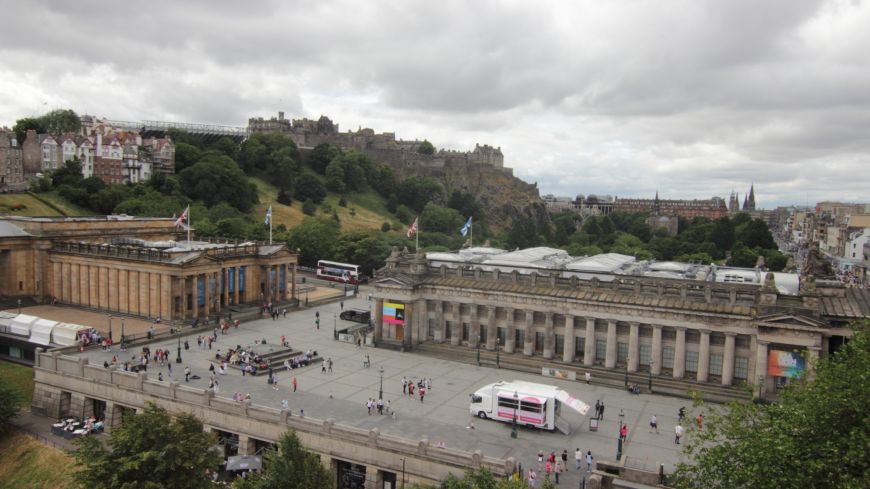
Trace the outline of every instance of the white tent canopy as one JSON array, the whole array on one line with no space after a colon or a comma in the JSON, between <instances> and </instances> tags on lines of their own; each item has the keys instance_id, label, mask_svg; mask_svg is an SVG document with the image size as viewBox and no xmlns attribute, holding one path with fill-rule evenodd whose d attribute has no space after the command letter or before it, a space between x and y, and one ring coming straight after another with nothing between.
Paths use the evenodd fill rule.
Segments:
<instances>
[{"instance_id":1,"label":"white tent canopy","mask_svg":"<svg viewBox=\"0 0 870 489\"><path fill-rule=\"evenodd\" d=\"M31 325L39 319L38 317L24 314L20 314L14 318L10 326L10 333L17 335L28 337L30 336Z\"/></svg>"},{"instance_id":2,"label":"white tent canopy","mask_svg":"<svg viewBox=\"0 0 870 489\"><path fill-rule=\"evenodd\" d=\"M59 322L42 318L34 322L31 326L30 336L29 340L31 343L35 343L43 345L49 345L51 341L51 335L54 328Z\"/></svg>"},{"instance_id":3,"label":"white tent canopy","mask_svg":"<svg viewBox=\"0 0 870 489\"><path fill-rule=\"evenodd\" d=\"M7 333L10 331L12 321L17 315L17 313L13 313L6 311L0 311L0 332Z\"/></svg>"},{"instance_id":4,"label":"white tent canopy","mask_svg":"<svg viewBox=\"0 0 870 489\"><path fill-rule=\"evenodd\" d=\"M52 333L52 339L53 343L63 346L71 346L76 344L78 339L78 332L80 331L89 329L89 327L76 324L64 323L58 323L55 327Z\"/></svg>"}]
</instances>

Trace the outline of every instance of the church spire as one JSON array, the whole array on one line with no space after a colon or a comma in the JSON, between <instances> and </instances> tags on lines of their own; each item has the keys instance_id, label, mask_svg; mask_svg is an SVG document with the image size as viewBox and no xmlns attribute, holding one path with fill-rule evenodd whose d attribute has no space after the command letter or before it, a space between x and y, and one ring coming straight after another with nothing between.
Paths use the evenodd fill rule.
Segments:
<instances>
[{"instance_id":1,"label":"church spire","mask_svg":"<svg viewBox=\"0 0 870 489\"><path fill-rule=\"evenodd\" d=\"M748 205L749 209L747 210L755 210L755 205L754 186L754 182L751 186L748 198Z\"/></svg>"}]
</instances>

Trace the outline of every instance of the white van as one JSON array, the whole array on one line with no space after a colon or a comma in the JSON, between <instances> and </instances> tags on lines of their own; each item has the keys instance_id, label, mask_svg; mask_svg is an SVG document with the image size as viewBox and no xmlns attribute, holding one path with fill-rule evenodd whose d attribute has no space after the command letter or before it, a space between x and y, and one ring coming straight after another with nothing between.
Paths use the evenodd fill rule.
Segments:
<instances>
[{"instance_id":1,"label":"white van","mask_svg":"<svg viewBox=\"0 0 870 489\"><path fill-rule=\"evenodd\" d=\"M563 403L583 415L588 412L589 406L556 386L520 381L508 382L500 381L481 388L471 395L470 413L482 419L493 419L510 423L516 418L517 425L553 430L557 428L564 432L570 429L559 425L566 425L559 417Z\"/></svg>"}]
</instances>

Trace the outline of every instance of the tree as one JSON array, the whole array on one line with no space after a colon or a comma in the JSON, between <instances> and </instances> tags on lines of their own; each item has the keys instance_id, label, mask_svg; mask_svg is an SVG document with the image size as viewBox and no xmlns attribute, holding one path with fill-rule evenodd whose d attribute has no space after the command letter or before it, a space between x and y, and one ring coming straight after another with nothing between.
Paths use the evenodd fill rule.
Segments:
<instances>
[{"instance_id":1,"label":"tree","mask_svg":"<svg viewBox=\"0 0 870 489\"><path fill-rule=\"evenodd\" d=\"M324 186L316 176L309 174L303 174L296 183L295 188L294 196L297 200L304 201L310 199L314 204L318 204L324 200L326 196L326 190Z\"/></svg>"},{"instance_id":2,"label":"tree","mask_svg":"<svg viewBox=\"0 0 870 489\"><path fill-rule=\"evenodd\" d=\"M73 452L80 469L74 477L81 486L91 489L140 488L146 489L203 488L213 487L205 471L217 469L221 459L211 448L216 442L215 435L204 432L202 423L192 414L184 412L171 415L164 409L150 403L141 414L125 414L121 425L112 429L108 449L95 437L82 437L75 441L79 448Z\"/></svg>"},{"instance_id":3,"label":"tree","mask_svg":"<svg viewBox=\"0 0 870 489\"><path fill-rule=\"evenodd\" d=\"M292 203L292 198L290 193L285 188L281 188L277 195L277 201L281 204L290 206Z\"/></svg>"},{"instance_id":4,"label":"tree","mask_svg":"<svg viewBox=\"0 0 870 489\"><path fill-rule=\"evenodd\" d=\"M417 147L417 153L427 155L432 155L435 153L435 149L431 142L425 140Z\"/></svg>"},{"instance_id":5,"label":"tree","mask_svg":"<svg viewBox=\"0 0 870 489\"><path fill-rule=\"evenodd\" d=\"M345 177L345 170L339 158L335 158L326 168L325 173L327 186L333 191L338 193L342 193L346 190Z\"/></svg>"},{"instance_id":6,"label":"tree","mask_svg":"<svg viewBox=\"0 0 870 489\"><path fill-rule=\"evenodd\" d=\"M300 264L313 267L319 259L333 259L335 247L340 235L340 224L332 219L320 219L313 217L306 217L300 224L294 227L289 231L287 244L291 250L300 249Z\"/></svg>"},{"instance_id":7,"label":"tree","mask_svg":"<svg viewBox=\"0 0 870 489\"><path fill-rule=\"evenodd\" d=\"M27 117L18 119L13 127L14 132L19 146L23 144L26 138L26 132L31 129L35 130L37 134L46 132L43 120L39 117Z\"/></svg>"},{"instance_id":8,"label":"tree","mask_svg":"<svg viewBox=\"0 0 870 489\"><path fill-rule=\"evenodd\" d=\"M837 488L866 488L870 479L870 425L867 421L870 417L870 337L866 322L853 325L854 337L837 352L820 360L814 367L815 378L794 379L780 394L778 402L770 404L747 402L734 402L706 414L703 431L694 430L684 450L691 462L678 464L674 479L677 488L756 488L760 489Z\"/></svg>"},{"instance_id":9,"label":"tree","mask_svg":"<svg viewBox=\"0 0 870 489\"><path fill-rule=\"evenodd\" d=\"M2 431L5 424L17 415L19 411L19 406L22 400L20 392L12 386L6 378L0 377L0 431Z\"/></svg>"},{"instance_id":10,"label":"tree","mask_svg":"<svg viewBox=\"0 0 870 489\"><path fill-rule=\"evenodd\" d=\"M321 143L314 147L309 156L309 164L313 170L323 175L329 163L342 154L341 149L337 146L327 143Z\"/></svg>"},{"instance_id":11,"label":"tree","mask_svg":"<svg viewBox=\"0 0 870 489\"><path fill-rule=\"evenodd\" d=\"M52 183L55 188L65 184L76 186L83 180L82 169L82 165L78 158L74 156L74 158L65 162L63 166L55 170L51 173Z\"/></svg>"},{"instance_id":12,"label":"tree","mask_svg":"<svg viewBox=\"0 0 870 489\"><path fill-rule=\"evenodd\" d=\"M331 475L322 464L319 456L305 449L294 431L290 430L284 433L278 443L277 449L271 449L265 452L262 472L250 474L247 478L238 479L232 486L237 489L301 489L318 488L329 489L334 487Z\"/></svg>"},{"instance_id":13,"label":"tree","mask_svg":"<svg viewBox=\"0 0 870 489\"><path fill-rule=\"evenodd\" d=\"M425 206L420 218L420 227L428 232L441 232L447 234L458 234L465 221L464 217L455 209L440 206L431 202Z\"/></svg>"},{"instance_id":14,"label":"tree","mask_svg":"<svg viewBox=\"0 0 870 489\"><path fill-rule=\"evenodd\" d=\"M518 480L505 480L496 478L487 468L480 469L471 469L466 472L463 478L459 478L451 474L437 487L440 489L524 489L527 487L524 481ZM541 489L548 489L554 487L552 483L547 480L540 485Z\"/></svg>"},{"instance_id":15,"label":"tree","mask_svg":"<svg viewBox=\"0 0 870 489\"><path fill-rule=\"evenodd\" d=\"M231 158L216 152L207 152L196 164L182 171L179 175L180 181L188 196L194 200L201 200L206 206L210 207L220 202L226 202L243 212L248 212L254 204L258 203L257 188Z\"/></svg>"}]
</instances>

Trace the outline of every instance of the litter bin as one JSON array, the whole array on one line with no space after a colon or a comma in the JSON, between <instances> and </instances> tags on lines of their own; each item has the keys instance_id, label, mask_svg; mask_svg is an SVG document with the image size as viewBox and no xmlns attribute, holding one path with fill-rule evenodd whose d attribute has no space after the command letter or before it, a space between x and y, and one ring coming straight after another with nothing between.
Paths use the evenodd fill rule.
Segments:
<instances>
[{"instance_id":1,"label":"litter bin","mask_svg":"<svg viewBox=\"0 0 870 489\"><path fill-rule=\"evenodd\" d=\"M597 432L598 431L598 427L599 421L598 419L593 418L589 420L589 431L593 432Z\"/></svg>"}]
</instances>

